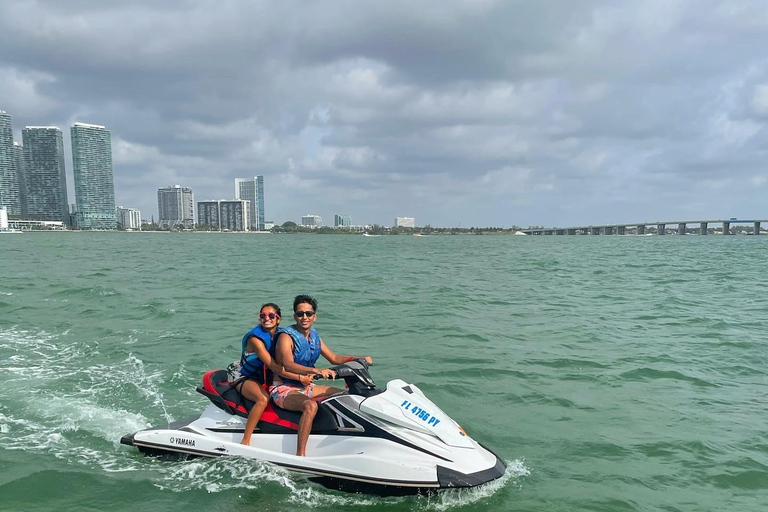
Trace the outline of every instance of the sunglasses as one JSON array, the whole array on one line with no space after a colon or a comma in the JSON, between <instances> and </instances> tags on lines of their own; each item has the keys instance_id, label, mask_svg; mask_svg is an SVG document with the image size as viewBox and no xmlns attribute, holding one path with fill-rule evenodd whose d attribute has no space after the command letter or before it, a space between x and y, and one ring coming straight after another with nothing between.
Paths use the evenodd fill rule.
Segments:
<instances>
[{"instance_id":1,"label":"sunglasses","mask_svg":"<svg viewBox=\"0 0 768 512\"><path fill-rule=\"evenodd\" d=\"M315 315L315 311L299 311L295 312L295 314L296 317L300 318L304 316L309 317L311 317Z\"/></svg>"},{"instance_id":2,"label":"sunglasses","mask_svg":"<svg viewBox=\"0 0 768 512\"><path fill-rule=\"evenodd\" d=\"M271 319L275 319L275 318L279 319L280 317L279 315L269 312L271 313L261 313L259 314L259 318L263 320L267 318Z\"/></svg>"}]
</instances>

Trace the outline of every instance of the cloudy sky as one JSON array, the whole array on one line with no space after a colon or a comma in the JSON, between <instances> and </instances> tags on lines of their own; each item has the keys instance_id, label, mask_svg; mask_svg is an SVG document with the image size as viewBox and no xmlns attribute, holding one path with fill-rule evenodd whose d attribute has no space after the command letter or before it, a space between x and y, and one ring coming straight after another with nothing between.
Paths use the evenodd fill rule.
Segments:
<instances>
[{"instance_id":1,"label":"cloudy sky","mask_svg":"<svg viewBox=\"0 0 768 512\"><path fill-rule=\"evenodd\" d=\"M233 197L234 178L264 174L267 218L282 223L312 212L331 224L335 213L351 214L353 223L392 224L394 216L414 216L418 226L562 226L578 224L734 217L768 217L768 7L763 0L539 0L267 2L262 1L142 0L5 0L0 3L0 108L12 114L17 141L24 125L59 125L69 145L69 126L76 121L106 125L112 133L117 204L141 209L143 218L157 213L156 188L174 183L192 187L196 200ZM67 161L72 203L71 158Z\"/></svg>"}]
</instances>

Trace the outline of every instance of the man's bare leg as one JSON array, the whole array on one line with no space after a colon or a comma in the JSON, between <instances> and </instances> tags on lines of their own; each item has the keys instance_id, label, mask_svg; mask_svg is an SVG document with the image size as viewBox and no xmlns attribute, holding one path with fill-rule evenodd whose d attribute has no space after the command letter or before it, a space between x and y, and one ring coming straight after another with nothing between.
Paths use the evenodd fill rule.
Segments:
<instances>
[{"instance_id":1,"label":"man's bare leg","mask_svg":"<svg viewBox=\"0 0 768 512\"><path fill-rule=\"evenodd\" d=\"M284 398L283 408L290 410L302 412L297 435L297 450L296 454L299 456L305 456L307 442L312 428L312 425L318 409L317 403L312 400L305 395L299 392L291 392Z\"/></svg>"},{"instance_id":2,"label":"man's bare leg","mask_svg":"<svg viewBox=\"0 0 768 512\"><path fill-rule=\"evenodd\" d=\"M313 394L311 398L316 401L318 401L335 394L343 392L344 390L337 388L329 386L323 385L319 385L315 384L313 388Z\"/></svg>"}]
</instances>

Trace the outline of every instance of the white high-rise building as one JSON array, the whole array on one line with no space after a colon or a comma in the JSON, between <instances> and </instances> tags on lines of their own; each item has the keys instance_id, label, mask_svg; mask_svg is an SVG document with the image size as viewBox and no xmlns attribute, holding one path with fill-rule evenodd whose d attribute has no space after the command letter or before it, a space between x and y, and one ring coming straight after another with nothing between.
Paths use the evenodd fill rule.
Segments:
<instances>
[{"instance_id":1,"label":"white high-rise building","mask_svg":"<svg viewBox=\"0 0 768 512\"><path fill-rule=\"evenodd\" d=\"M235 178L235 199L247 200L250 201L250 215L249 224L252 229L263 231L265 228L264 187L263 176L259 175L252 178Z\"/></svg>"},{"instance_id":2,"label":"white high-rise building","mask_svg":"<svg viewBox=\"0 0 768 512\"><path fill-rule=\"evenodd\" d=\"M141 229L141 219L140 210L133 208L125 208L119 205L116 210L118 227L127 230Z\"/></svg>"},{"instance_id":3,"label":"white high-rise building","mask_svg":"<svg viewBox=\"0 0 768 512\"><path fill-rule=\"evenodd\" d=\"M194 224L194 196L191 188L181 187L179 184L158 189L158 209L159 225L173 228L181 224L186 228L192 228Z\"/></svg>"},{"instance_id":4,"label":"white high-rise building","mask_svg":"<svg viewBox=\"0 0 768 512\"><path fill-rule=\"evenodd\" d=\"M301 225L305 227L315 228L322 227L323 224L321 216L309 214L301 217Z\"/></svg>"},{"instance_id":5,"label":"white high-rise building","mask_svg":"<svg viewBox=\"0 0 768 512\"><path fill-rule=\"evenodd\" d=\"M395 223L394 227L400 227L415 228L415 218L405 217L395 217Z\"/></svg>"}]
</instances>

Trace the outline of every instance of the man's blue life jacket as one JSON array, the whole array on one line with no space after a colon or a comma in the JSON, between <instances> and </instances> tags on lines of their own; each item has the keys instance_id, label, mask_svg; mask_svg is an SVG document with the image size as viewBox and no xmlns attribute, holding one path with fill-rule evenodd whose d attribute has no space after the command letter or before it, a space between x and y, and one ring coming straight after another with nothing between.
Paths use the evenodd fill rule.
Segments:
<instances>
[{"instance_id":1,"label":"man's blue life jacket","mask_svg":"<svg viewBox=\"0 0 768 512\"><path fill-rule=\"evenodd\" d=\"M321 340L319 335L315 329L311 328L308 339L295 328L294 325L289 327L279 327L276 333L275 338L281 333L289 334L294 344L293 353L294 362L300 365L314 368L317 361L321 353ZM286 384L301 386L302 384L298 381L281 377L281 380Z\"/></svg>"}]
</instances>

